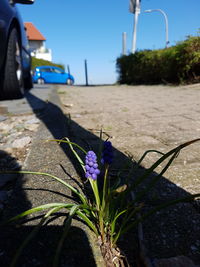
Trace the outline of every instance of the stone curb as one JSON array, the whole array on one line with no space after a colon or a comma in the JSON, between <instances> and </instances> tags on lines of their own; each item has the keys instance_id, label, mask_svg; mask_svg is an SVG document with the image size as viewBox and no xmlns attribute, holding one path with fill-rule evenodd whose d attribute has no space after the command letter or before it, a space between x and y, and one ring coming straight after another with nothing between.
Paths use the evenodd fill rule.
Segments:
<instances>
[{"instance_id":1,"label":"stone curb","mask_svg":"<svg viewBox=\"0 0 200 267\"><path fill-rule=\"evenodd\" d=\"M67 135L67 125L65 125L65 120L64 115L62 112L61 103L55 89L53 90L50 97L49 103L47 104L46 113L42 116L41 123L34 137L30 151L25 162L25 169L33 171L42 171L56 175L58 177L63 177L63 170L59 167L59 163L66 168L70 175L76 176L76 172L70 160L57 143L45 142L45 140L52 139L60 139ZM75 221L75 225L82 227L88 239L89 244L91 248L95 262L97 267L101 267L105 266L104 261L102 257L100 249L97 244L95 238L91 232L88 228L78 224ZM32 204L34 206L39 205L39 201L43 198L43 194L36 199L31 193L26 195L28 199ZM23 187L30 187L32 183L31 180L33 177L25 174ZM44 182L39 182L39 180L34 180L34 187L41 187ZM47 204L49 199L50 202L55 202L52 195L47 195L45 201ZM57 190L61 192L59 186L55 185ZM58 221L58 224L62 223Z\"/></svg>"},{"instance_id":2,"label":"stone curb","mask_svg":"<svg viewBox=\"0 0 200 267\"><path fill-rule=\"evenodd\" d=\"M64 148L59 145L55 142L46 142L46 140L55 139L60 139L67 135L68 130L65 121L66 119L62 111L60 100L55 89L51 92L48 103L35 96L33 101L38 101L44 108L35 114L40 121L39 126L33 137L31 146L23 166L23 170L39 172L45 172L56 176L63 179L67 179L67 183L76 186L76 182L69 178L63 171L64 168L75 180L79 180L75 168L65 152ZM3 187L5 183L16 180L16 184L4 211L0 202L0 211L3 210L3 218L9 218L18 214L32 207L55 202L70 203L71 191L62 186L57 182L47 178L47 177L28 174L18 176L9 174L1 177L1 183ZM92 267L94 266L101 267L105 266L104 260L97 242L96 238L89 228L75 219L72 223L72 228L71 243L67 241L70 252L62 254L60 266L78 266L76 256L80 262L81 255L85 252L88 252L92 255L84 258L83 264L87 262L87 265ZM9 265L15 250L24 239L23 234L20 241L20 235L13 226L8 227L2 232L0 243L0 261L2 267ZM40 266L47 266L42 259L43 255L37 256L38 247L42 242L39 239L34 243L30 244L31 249L27 248L27 255L20 257L18 266L27 266L31 267ZM52 243L51 237L55 238L55 231L62 232L63 218L59 218L54 221L50 222L47 227L42 230L42 234L45 231L49 233L45 240ZM32 229L38 224L39 220L32 220L30 215L30 220L21 226L22 232L27 231L26 229ZM0 191L0 199L3 201L8 198L7 192ZM77 248L82 251L78 256L76 252L77 246L83 244L83 248L79 247ZM52 256L47 252L47 258ZM45 247L49 245L44 242Z\"/></svg>"}]
</instances>

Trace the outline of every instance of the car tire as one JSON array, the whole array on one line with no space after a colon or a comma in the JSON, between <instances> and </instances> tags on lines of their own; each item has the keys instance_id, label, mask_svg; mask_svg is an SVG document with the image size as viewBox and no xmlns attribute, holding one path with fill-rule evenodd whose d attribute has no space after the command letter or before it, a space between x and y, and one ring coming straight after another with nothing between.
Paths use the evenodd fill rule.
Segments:
<instances>
[{"instance_id":1,"label":"car tire","mask_svg":"<svg viewBox=\"0 0 200 267\"><path fill-rule=\"evenodd\" d=\"M37 81L38 84L44 84L45 82L43 78L39 78Z\"/></svg>"},{"instance_id":2,"label":"car tire","mask_svg":"<svg viewBox=\"0 0 200 267\"><path fill-rule=\"evenodd\" d=\"M72 80L68 78L66 82L67 85L72 85L73 84Z\"/></svg>"},{"instance_id":3,"label":"car tire","mask_svg":"<svg viewBox=\"0 0 200 267\"><path fill-rule=\"evenodd\" d=\"M24 79L24 88L27 90L31 89L32 87L33 89L33 82L31 73L29 73L28 77Z\"/></svg>"},{"instance_id":4,"label":"car tire","mask_svg":"<svg viewBox=\"0 0 200 267\"><path fill-rule=\"evenodd\" d=\"M22 66L21 47L18 31L14 28L13 28L10 33L8 40L7 48L7 52L5 62L4 74L3 81L1 85L1 89L0 92L1 98L8 99L19 98L23 96L24 94L23 72Z\"/></svg>"}]
</instances>

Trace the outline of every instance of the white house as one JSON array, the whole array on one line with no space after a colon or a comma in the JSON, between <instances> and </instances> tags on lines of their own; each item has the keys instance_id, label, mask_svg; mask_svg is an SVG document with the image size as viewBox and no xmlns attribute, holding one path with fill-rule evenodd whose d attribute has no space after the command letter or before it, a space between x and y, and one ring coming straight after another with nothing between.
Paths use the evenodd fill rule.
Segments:
<instances>
[{"instance_id":1,"label":"white house","mask_svg":"<svg viewBox=\"0 0 200 267\"><path fill-rule=\"evenodd\" d=\"M39 59L43 59L45 60L52 61L52 53L51 49L47 49L45 45L46 38L45 38L33 24L34 23L29 22L25 22L24 24L25 26L27 37L28 39L31 52L31 55Z\"/></svg>"}]
</instances>

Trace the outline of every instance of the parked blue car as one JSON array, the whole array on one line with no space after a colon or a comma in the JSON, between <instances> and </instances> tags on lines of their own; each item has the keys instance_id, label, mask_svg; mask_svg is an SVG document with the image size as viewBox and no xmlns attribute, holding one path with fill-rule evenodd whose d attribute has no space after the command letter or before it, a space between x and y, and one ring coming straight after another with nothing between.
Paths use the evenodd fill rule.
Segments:
<instances>
[{"instance_id":1,"label":"parked blue car","mask_svg":"<svg viewBox=\"0 0 200 267\"><path fill-rule=\"evenodd\" d=\"M53 66L38 66L40 67L36 67L33 72L33 82L36 83L40 84L51 83L59 83L63 84L72 85L74 84L74 78L71 74L65 73L63 69Z\"/></svg>"}]
</instances>

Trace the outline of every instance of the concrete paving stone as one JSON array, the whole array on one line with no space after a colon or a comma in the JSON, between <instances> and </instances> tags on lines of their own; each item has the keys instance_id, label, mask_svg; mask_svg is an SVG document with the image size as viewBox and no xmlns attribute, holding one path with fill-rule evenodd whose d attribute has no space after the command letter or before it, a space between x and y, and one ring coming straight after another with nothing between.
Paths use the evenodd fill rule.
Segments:
<instances>
[{"instance_id":1,"label":"concrete paving stone","mask_svg":"<svg viewBox=\"0 0 200 267\"><path fill-rule=\"evenodd\" d=\"M22 148L31 143L31 138L30 136L27 136L14 140L13 144L12 142L12 147L15 148Z\"/></svg>"},{"instance_id":2,"label":"concrete paving stone","mask_svg":"<svg viewBox=\"0 0 200 267\"><path fill-rule=\"evenodd\" d=\"M40 120L39 119L34 117L35 118L31 118L28 120L26 120L26 124L39 124L40 122Z\"/></svg>"},{"instance_id":3,"label":"concrete paving stone","mask_svg":"<svg viewBox=\"0 0 200 267\"><path fill-rule=\"evenodd\" d=\"M64 94L60 95L63 103L69 102L74 104L71 108L63 107L66 114L70 113L73 121L85 129L89 130L96 129L103 127L108 133L115 148L120 152L131 154L137 161L146 149L154 149L159 150L165 153L179 145L185 142L199 137L199 116L200 108L199 104L200 94L200 84L193 86L182 86L178 87L168 86L115 86L111 87L101 86L97 88L91 87L74 87L69 89L66 96ZM152 218L145 225L145 237L147 240L147 245L150 255L170 258L174 255L179 255L184 253L196 263L200 263L200 259L198 254L193 252L191 248L199 238L199 214L195 208L190 204L183 206L167 210ZM161 195L160 201L168 200L170 198L197 193L200 187L199 181L200 169L199 164L200 142L183 150L165 174L151 196L156 198ZM147 157L143 164L144 167L149 168L159 157L153 154ZM161 163L155 171L159 173L165 165ZM162 238L162 234L165 234L166 238ZM73 116L80 113L79 117ZM89 105L94 102L94 106Z\"/></svg>"}]
</instances>

